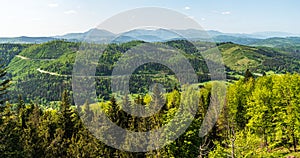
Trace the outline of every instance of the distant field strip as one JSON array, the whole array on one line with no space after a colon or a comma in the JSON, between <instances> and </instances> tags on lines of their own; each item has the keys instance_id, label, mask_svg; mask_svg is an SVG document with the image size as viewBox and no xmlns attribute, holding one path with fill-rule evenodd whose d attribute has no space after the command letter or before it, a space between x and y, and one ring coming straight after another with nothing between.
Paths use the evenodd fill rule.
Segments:
<instances>
[{"instance_id":1,"label":"distant field strip","mask_svg":"<svg viewBox=\"0 0 300 158\"><path fill-rule=\"evenodd\" d=\"M73 75L64 75L53 72L49 72L49 71L42 70L39 68L36 70L39 71L41 73L52 75L57 76L69 77Z\"/></svg>"},{"instance_id":2,"label":"distant field strip","mask_svg":"<svg viewBox=\"0 0 300 158\"><path fill-rule=\"evenodd\" d=\"M69 77L73 75L64 75L53 72L46 71L39 68L37 70L38 72L51 75L56 76ZM54 59L33 59L26 57L25 57L21 55L17 55L15 56L23 60L27 60L38 61L47 61L56 60Z\"/></svg>"},{"instance_id":3,"label":"distant field strip","mask_svg":"<svg viewBox=\"0 0 300 158\"><path fill-rule=\"evenodd\" d=\"M160 75L163 75L161 74L129 74L127 75L122 75L106 76L79 76L75 75L76 77L80 77L87 78L85 77L92 78L107 78L118 77L122 77L139 76L147 76L145 75L149 76L156 77ZM37 68L39 69L35 69L39 72L45 74L47 74L55 76L68 77L72 77L72 75L67 75L61 74L54 72L49 72L51 71L42 70L41 68ZM56 60L54 59L33 59L26 57L25 57L21 55L17 55L15 56L23 60L40 61L45 61ZM91 63L94 64L98 64L96 63ZM172 74L171 76L173 76Z\"/></svg>"},{"instance_id":4,"label":"distant field strip","mask_svg":"<svg viewBox=\"0 0 300 158\"><path fill-rule=\"evenodd\" d=\"M32 59L19 55L17 55L15 56L24 60L30 60Z\"/></svg>"},{"instance_id":5,"label":"distant field strip","mask_svg":"<svg viewBox=\"0 0 300 158\"><path fill-rule=\"evenodd\" d=\"M26 57L19 55L17 55L15 56L24 60L28 60L39 61L51 61L56 59L34 59Z\"/></svg>"}]
</instances>

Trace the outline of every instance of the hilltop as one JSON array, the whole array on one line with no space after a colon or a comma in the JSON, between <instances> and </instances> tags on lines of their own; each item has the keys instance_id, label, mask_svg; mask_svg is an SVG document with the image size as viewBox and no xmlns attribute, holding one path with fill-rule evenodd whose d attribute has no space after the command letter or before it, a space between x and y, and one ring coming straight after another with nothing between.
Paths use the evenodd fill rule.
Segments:
<instances>
[{"instance_id":1,"label":"hilltop","mask_svg":"<svg viewBox=\"0 0 300 158\"><path fill-rule=\"evenodd\" d=\"M22 94L23 97L30 100L37 96L52 101L60 99L60 92L65 88L71 90L71 78L73 66L80 43L58 40L47 42L48 43L27 45L3 44L2 46L4 55L10 55L7 60L9 69L8 72L12 77L13 83L11 96L16 99L16 94ZM229 81L238 79L244 73L246 69L250 69L254 73L258 75L271 71L276 73L299 72L300 63L300 59L292 53L279 50L275 48L250 46L236 44L229 42L218 44L218 48L222 53L227 75ZM103 57L99 59L96 75L100 77L96 80L99 84L99 92L105 92L104 97L108 99L110 91L109 84L111 79L107 77L111 75L114 65L125 52L138 45L144 43L143 41L134 41L125 43L102 45L94 44L95 48L100 47L106 47ZM209 80L209 73L205 61L201 55L201 52L208 52L214 49L215 45L209 42L196 42L193 44L187 41L181 40L177 40L163 43L180 50L191 62L199 78L199 82L204 82ZM154 82L161 82L171 90L176 84L176 78L173 73L167 67L161 66L155 66L151 64L138 68L132 78L132 84L139 83L144 88L132 89L133 92L145 92L150 83ZM148 74L145 76L141 78L141 74ZM194 46L202 49L197 50Z\"/></svg>"},{"instance_id":2,"label":"hilltop","mask_svg":"<svg viewBox=\"0 0 300 158\"><path fill-rule=\"evenodd\" d=\"M163 42L173 40L183 39L193 41L226 42L233 42L238 44L251 45L265 45L267 40L275 38L280 38L280 42L283 40L291 40L290 37L300 38L299 34L288 33L284 32L260 32L248 34L244 33L226 33L218 31L212 30L208 30L186 29L182 30L154 29L134 29L126 32L118 33L113 33L107 30L96 28L94 28L81 33L69 33L64 35L60 35L48 37L28 37L24 36L18 37L9 37L11 38L4 37L0 38L0 43L27 43L36 44L43 43L55 40L65 40L73 42L81 42L81 41L97 43L124 43L136 40L140 40L148 42Z\"/></svg>"}]
</instances>

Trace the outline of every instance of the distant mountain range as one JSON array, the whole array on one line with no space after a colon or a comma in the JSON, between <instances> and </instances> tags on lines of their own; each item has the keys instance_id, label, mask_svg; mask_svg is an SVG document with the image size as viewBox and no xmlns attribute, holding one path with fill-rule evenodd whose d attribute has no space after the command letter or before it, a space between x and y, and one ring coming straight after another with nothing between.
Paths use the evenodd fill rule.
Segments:
<instances>
[{"instance_id":1,"label":"distant mountain range","mask_svg":"<svg viewBox=\"0 0 300 158\"><path fill-rule=\"evenodd\" d=\"M171 30L159 29L153 30L139 29L133 30L120 34L115 34L111 32L104 30L96 29L92 29L82 33L71 33L59 36L45 37L29 37L21 36L23 37L5 38L0 38L0 43L42 43L50 41L57 39L64 39L68 41L73 41L78 42L82 41L98 43L111 43L109 42L121 43L130 41L135 40L140 40L148 42L157 42L168 41L178 39L184 39L198 41L205 41L226 42L231 42L239 44L250 45L261 45L258 43L265 43L265 45L270 45L268 41L273 38L282 39L284 38L285 41L290 42L290 40L300 42L300 35L296 34L289 33L283 32L260 32L249 34L229 33L225 33L217 31L211 30L206 31L193 29L179 30Z\"/></svg>"},{"instance_id":2,"label":"distant mountain range","mask_svg":"<svg viewBox=\"0 0 300 158\"><path fill-rule=\"evenodd\" d=\"M57 38L49 37L30 37L22 36L20 37L11 37L13 38L7 37L0 37L0 43L21 43L19 44L28 43L42 43L54 40Z\"/></svg>"}]
</instances>

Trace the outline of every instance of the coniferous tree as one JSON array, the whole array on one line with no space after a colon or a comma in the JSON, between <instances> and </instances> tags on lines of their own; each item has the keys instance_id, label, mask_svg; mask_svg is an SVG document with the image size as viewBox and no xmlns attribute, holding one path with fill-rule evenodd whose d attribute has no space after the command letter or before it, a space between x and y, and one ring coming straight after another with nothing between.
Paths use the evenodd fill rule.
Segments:
<instances>
[{"instance_id":1,"label":"coniferous tree","mask_svg":"<svg viewBox=\"0 0 300 158\"><path fill-rule=\"evenodd\" d=\"M0 157L23 157L24 146L23 146L21 137L22 135L22 130L20 127L18 116L15 115L11 108L12 105L8 103L5 107L2 113L2 123L0 127Z\"/></svg>"},{"instance_id":2,"label":"coniferous tree","mask_svg":"<svg viewBox=\"0 0 300 158\"><path fill-rule=\"evenodd\" d=\"M109 115L111 122L117 125L117 126L120 125L122 117L121 119L120 114L120 108L118 105L116 100L114 96L113 95L110 99L109 104ZM113 144L122 143L123 135L121 135L120 131L117 131L113 126L109 125L108 130L107 137L109 137L111 138L111 142L109 143ZM107 147L108 151L107 156L112 157L119 157L120 155L120 151L111 147Z\"/></svg>"},{"instance_id":3,"label":"coniferous tree","mask_svg":"<svg viewBox=\"0 0 300 158\"><path fill-rule=\"evenodd\" d=\"M64 132L64 138L71 138L73 133L74 133L74 123L72 118L74 113L71 108L70 101L70 99L68 95L68 92L66 90L62 93L61 110L61 122L62 128Z\"/></svg>"},{"instance_id":4,"label":"coniferous tree","mask_svg":"<svg viewBox=\"0 0 300 158\"><path fill-rule=\"evenodd\" d=\"M249 69L247 69L244 76L244 78L245 76L244 81L249 81L249 79L254 77L252 73L251 73Z\"/></svg>"},{"instance_id":5,"label":"coniferous tree","mask_svg":"<svg viewBox=\"0 0 300 158\"><path fill-rule=\"evenodd\" d=\"M5 96L7 93L7 89L9 86L10 79L5 78L7 73L7 71L6 73L7 68L4 68L4 64L0 65L0 80L1 78L0 87L0 105L2 105L9 99Z\"/></svg>"},{"instance_id":6,"label":"coniferous tree","mask_svg":"<svg viewBox=\"0 0 300 158\"><path fill-rule=\"evenodd\" d=\"M23 129L22 135L23 133L22 138L24 146L26 157L42 157L44 156L44 152L40 145L42 145L39 143L46 143L39 140L41 140L41 139L39 135L39 128L41 111L38 105L31 103L30 106L30 108L26 110L27 119L26 120L26 127L27 128Z\"/></svg>"},{"instance_id":7,"label":"coniferous tree","mask_svg":"<svg viewBox=\"0 0 300 158\"><path fill-rule=\"evenodd\" d=\"M85 102L84 106L83 104L83 116L82 114L83 120L86 122L84 123L89 123L93 120L94 116L94 112L90 109L90 106L88 102Z\"/></svg>"}]
</instances>

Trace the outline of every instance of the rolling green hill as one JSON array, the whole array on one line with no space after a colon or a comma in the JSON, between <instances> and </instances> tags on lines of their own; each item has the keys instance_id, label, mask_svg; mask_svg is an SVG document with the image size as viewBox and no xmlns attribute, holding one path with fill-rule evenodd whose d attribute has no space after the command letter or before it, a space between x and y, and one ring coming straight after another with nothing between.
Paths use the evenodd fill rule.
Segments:
<instances>
[{"instance_id":1,"label":"rolling green hill","mask_svg":"<svg viewBox=\"0 0 300 158\"><path fill-rule=\"evenodd\" d=\"M67 89L71 90L71 78L74 62L80 43L77 43L58 40L60 41L53 41L41 44L25 45L16 45L12 48L13 52L8 59L9 65L8 73L12 76L13 82L11 97L16 99L18 94L22 95L24 99L28 101L34 99L37 95L45 100L50 101L58 100L63 89ZM247 46L235 44L229 43L219 43L217 48L221 51L228 76L228 79L237 79L236 75L243 75L246 69L249 69L256 74L261 74L264 72L273 71L276 73L299 72L300 64L300 59L287 52L281 51L274 48ZM132 41L127 43L103 45L104 44L96 44L92 46L96 48L105 47L103 55L99 60L96 74L100 78L96 78L98 94L105 99L109 99L110 91L110 77L115 64L123 54L130 49L145 42L139 41ZM151 64L146 64L137 69L131 77L130 85L140 84L139 88L131 89L133 93L144 93L153 82L158 82L167 87L167 90L171 90L177 84L176 79L172 71L163 65ZM205 61L201 55L201 52L208 52L214 49L214 44L207 42L196 42L193 44L187 41L180 40L176 41L171 41L164 43L170 46L177 49L186 56L195 70L199 78L199 82L204 82L209 80L209 73ZM5 52L11 52L8 48Z\"/></svg>"},{"instance_id":2,"label":"rolling green hill","mask_svg":"<svg viewBox=\"0 0 300 158\"><path fill-rule=\"evenodd\" d=\"M283 51L288 52L298 57L299 57L300 47L300 38L298 37L289 37L285 38L273 37L275 38L270 38L266 39L251 43L251 45L256 46L262 46L267 47L276 48L279 50Z\"/></svg>"},{"instance_id":3,"label":"rolling green hill","mask_svg":"<svg viewBox=\"0 0 300 158\"><path fill-rule=\"evenodd\" d=\"M283 52L275 49L262 47L254 47L234 44L232 43L221 44L218 48L222 53L224 62L226 66L230 68L231 70L239 72L243 72L247 69L257 72L261 73L265 71L270 71L272 70L278 73L295 72L299 72L299 58L294 58L294 56L288 53Z\"/></svg>"},{"instance_id":4,"label":"rolling green hill","mask_svg":"<svg viewBox=\"0 0 300 158\"><path fill-rule=\"evenodd\" d=\"M1 60L0 62L6 66L10 63L13 58L17 55L24 49L32 45L18 44L0 44L0 52Z\"/></svg>"}]
</instances>

